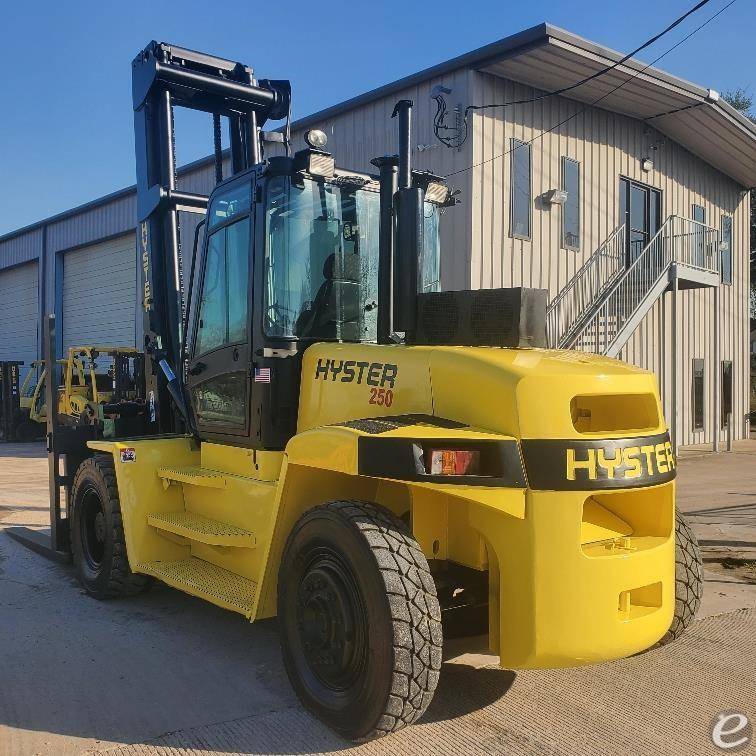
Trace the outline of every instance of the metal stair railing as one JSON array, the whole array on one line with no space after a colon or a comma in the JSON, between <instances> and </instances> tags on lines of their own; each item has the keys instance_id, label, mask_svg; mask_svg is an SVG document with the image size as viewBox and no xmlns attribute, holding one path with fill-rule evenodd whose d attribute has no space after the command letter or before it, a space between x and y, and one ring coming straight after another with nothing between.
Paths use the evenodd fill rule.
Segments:
<instances>
[{"instance_id":1,"label":"metal stair railing","mask_svg":"<svg viewBox=\"0 0 756 756\"><path fill-rule=\"evenodd\" d=\"M662 279L669 276L670 266L674 263L713 273L719 273L719 231L698 222L672 215L668 218L654 237L618 280L612 286L577 331L561 346L604 354L617 348L615 341Z\"/></svg>"},{"instance_id":2,"label":"metal stair railing","mask_svg":"<svg viewBox=\"0 0 756 756\"><path fill-rule=\"evenodd\" d=\"M559 347L561 343L579 324L618 275L624 270L625 252L625 225L623 223L596 249L549 305L546 318L548 342L551 347Z\"/></svg>"}]
</instances>

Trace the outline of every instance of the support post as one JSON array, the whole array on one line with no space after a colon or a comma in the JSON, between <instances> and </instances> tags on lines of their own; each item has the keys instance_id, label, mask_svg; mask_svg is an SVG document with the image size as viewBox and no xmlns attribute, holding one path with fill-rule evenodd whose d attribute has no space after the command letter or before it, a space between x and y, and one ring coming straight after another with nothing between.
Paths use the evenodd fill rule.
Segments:
<instances>
[{"instance_id":1,"label":"support post","mask_svg":"<svg viewBox=\"0 0 756 756\"><path fill-rule=\"evenodd\" d=\"M713 360L713 413L713 452L720 452L721 407L721 389L720 385L721 381L719 319L719 286L715 286L714 291L713 336L714 355Z\"/></svg>"},{"instance_id":2,"label":"support post","mask_svg":"<svg viewBox=\"0 0 756 756\"><path fill-rule=\"evenodd\" d=\"M671 398L672 402L671 413L671 438L674 456L677 456L679 445L679 436L678 429L679 425L678 410L678 339L677 335L678 327L678 307L679 287L677 273L673 264L672 271L672 316L671 339Z\"/></svg>"}]
</instances>

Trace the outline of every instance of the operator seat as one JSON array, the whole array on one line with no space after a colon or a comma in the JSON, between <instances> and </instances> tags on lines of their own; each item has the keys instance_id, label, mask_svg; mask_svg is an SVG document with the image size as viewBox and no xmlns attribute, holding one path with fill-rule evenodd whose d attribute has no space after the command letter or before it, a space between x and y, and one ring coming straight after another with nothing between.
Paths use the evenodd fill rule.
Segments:
<instances>
[{"instance_id":1,"label":"operator seat","mask_svg":"<svg viewBox=\"0 0 756 756\"><path fill-rule=\"evenodd\" d=\"M324 280L310 306L302 310L295 324L295 335L319 338L340 338L346 340L359 340L360 314L360 255L349 253L337 257L333 252L326 258L323 268Z\"/></svg>"}]
</instances>

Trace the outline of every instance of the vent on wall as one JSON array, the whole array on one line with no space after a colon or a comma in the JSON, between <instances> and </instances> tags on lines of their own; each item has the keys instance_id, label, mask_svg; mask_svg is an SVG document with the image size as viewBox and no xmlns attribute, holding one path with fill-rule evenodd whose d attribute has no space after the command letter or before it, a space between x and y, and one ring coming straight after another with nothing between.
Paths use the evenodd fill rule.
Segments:
<instances>
[{"instance_id":1,"label":"vent on wall","mask_svg":"<svg viewBox=\"0 0 756 756\"><path fill-rule=\"evenodd\" d=\"M546 318L547 290L519 288L435 292L419 294L416 333L408 335L408 342L416 344L515 347L546 347Z\"/></svg>"}]
</instances>

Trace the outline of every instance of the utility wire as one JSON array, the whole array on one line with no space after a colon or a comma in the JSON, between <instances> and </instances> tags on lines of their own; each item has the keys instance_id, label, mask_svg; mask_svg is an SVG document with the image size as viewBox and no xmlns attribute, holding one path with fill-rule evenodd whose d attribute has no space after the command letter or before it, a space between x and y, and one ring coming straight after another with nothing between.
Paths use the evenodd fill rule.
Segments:
<instances>
[{"instance_id":1,"label":"utility wire","mask_svg":"<svg viewBox=\"0 0 756 756\"><path fill-rule=\"evenodd\" d=\"M508 107L515 105L534 103L575 89L610 72L623 64L640 52L653 44L666 34L675 28L691 15L707 4L711 0L701 0L697 4L675 20L663 30L614 63L568 86L530 98L498 104L470 105L465 109L461 127L451 127L444 125L445 117L448 109L442 93L433 96L437 103L437 110L434 120L434 134L446 147L459 148L465 143L468 137L468 116L471 111ZM450 137L440 135L442 130L462 132Z\"/></svg>"},{"instance_id":2,"label":"utility wire","mask_svg":"<svg viewBox=\"0 0 756 756\"><path fill-rule=\"evenodd\" d=\"M697 108L705 104L705 101L695 103L691 104L670 110L660 113L645 117L643 120L645 122L658 118L688 110Z\"/></svg>"},{"instance_id":3,"label":"utility wire","mask_svg":"<svg viewBox=\"0 0 756 756\"><path fill-rule=\"evenodd\" d=\"M554 91L548 92L534 98L502 104L474 105L469 106L467 110L480 110L507 106L515 104L523 104L531 102L535 102L570 91L602 76L625 63L646 48L650 46L679 25L687 18L708 3L711 0L702 0L657 34L613 64L577 82Z\"/></svg>"},{"instance_id":4,"label":"utility wire","mask_svg":"<svg viewBox=\"0 0 756 756\"><path fill-rule=\"evenodd\" d=\"M460 174L498 159L504 157L513 151L521 147L530 145L537 140L554 131L578 116L584 113L611 95L642 74L649 68L672 52L706 26L734 4L738 0L730 0L722 8L663 53L637 71L632 75L606 93L540 134L527 141L519 143L514 147L500 154L445 175L445 178ZM648 117L653 118L668 114L666 113ZM528 100L524 102L532 102L537 100ZM684 110L692 106L685 106ZM696 103L697 106L703 103Z\"/></svg>"}]
</instances>

